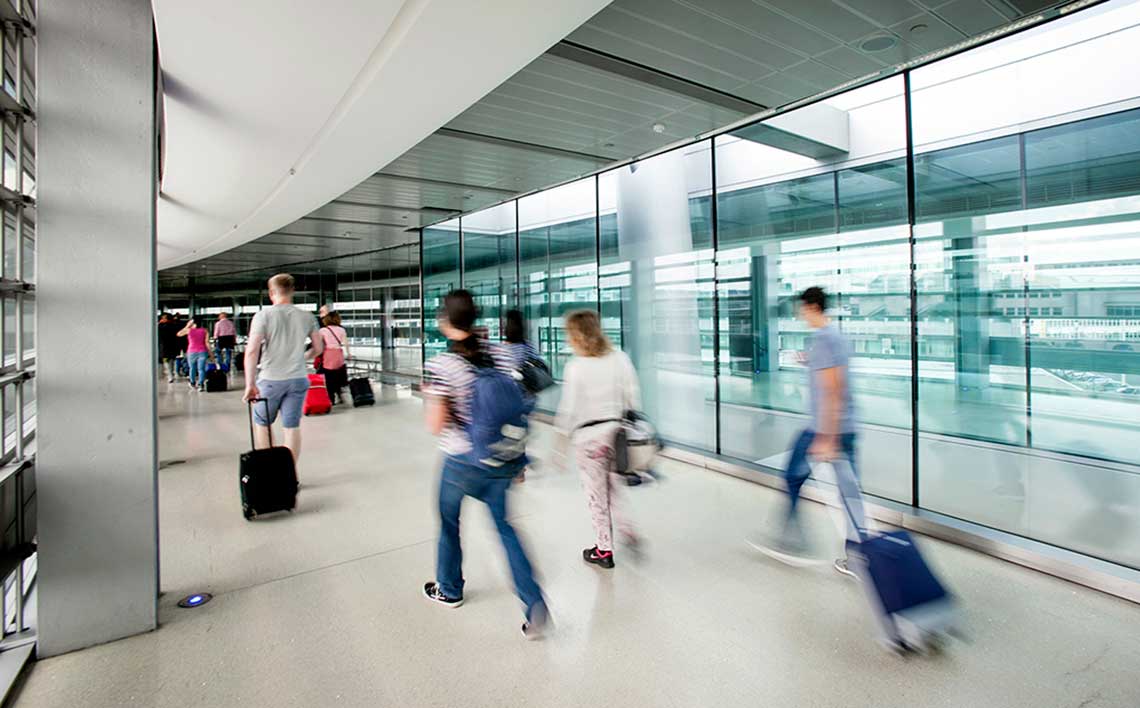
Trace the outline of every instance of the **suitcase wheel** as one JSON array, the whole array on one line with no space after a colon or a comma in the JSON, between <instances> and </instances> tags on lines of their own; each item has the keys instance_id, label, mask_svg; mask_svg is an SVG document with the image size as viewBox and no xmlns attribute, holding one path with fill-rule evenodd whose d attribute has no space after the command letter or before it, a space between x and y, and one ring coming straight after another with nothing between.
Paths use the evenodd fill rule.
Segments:
<instances>
[{"instance_id":1,"label":"suitcase wheel","mask_svg":"<svg viewBox=\"0 0 1140 708\"><path fill-rule=\"evenodd\" d=\"M252 521L256 516L256 511L251 508L247 506L243 506L243 514L244 518L248 521Z\"/></svg>"}]
</instances>

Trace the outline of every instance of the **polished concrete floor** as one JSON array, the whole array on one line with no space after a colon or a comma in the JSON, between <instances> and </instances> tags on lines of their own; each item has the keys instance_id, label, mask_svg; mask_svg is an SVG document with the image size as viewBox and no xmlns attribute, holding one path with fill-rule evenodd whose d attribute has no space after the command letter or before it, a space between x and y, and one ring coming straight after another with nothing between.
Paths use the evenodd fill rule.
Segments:
<instances>
[{"instance_id":1,"label":"polished concrete floor","mask_svg":"<svg viewBox=\"0 0 1140 708\"><path fill-rule=\"evenodd\" d=\"M579 553L592 540L586 510L575 475L540 466L513 494L513 511L549 597L557 627L544 642L524 642L518 631L520 616L495 533L484 510L470 503L463 514L468 603L455 611L429 605L419 591L433 573L437 521L432 500L439 458L421 424L421 404L405 394L366 408L305 420L301 505L297 513L244 522L237 494L237 455L248 446L246 414L237 393L199 394L161 385L162 624L158 631L34 664L15 704L19 707L438 706L800 706L819 707L1134 707L1140 705L1140 607L951 545L925 540L927 555L960 597L967 642L952 643L940 656L900 658L878 648L858 587L827 568L791 569L752 552L743 540L780 510L780 495L769 488L672 462L664 463L665 483L629 491L630 508L650 544L640 561L619 554L613 572L583 565ZM177 609L176 599L194 590L215 593L214 601L196 610ZM808 505L817 524L828 523L822 508Z\"/></svg>"}]
</instances>

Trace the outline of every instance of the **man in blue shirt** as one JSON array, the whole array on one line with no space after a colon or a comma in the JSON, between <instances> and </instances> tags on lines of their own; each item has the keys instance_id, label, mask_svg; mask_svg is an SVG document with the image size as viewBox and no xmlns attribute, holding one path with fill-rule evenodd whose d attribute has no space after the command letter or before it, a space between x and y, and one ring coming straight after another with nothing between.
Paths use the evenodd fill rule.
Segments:
<instances>
[{"instance_id":1,"label":"man in blue shirt","mask_svg":"<svg viewBox=\"0 0 1140 708\"><path fill-rule=\"evenodd\" d=\"M795 443L785 471L789 505L783 531L773 548L764 548L782 561L797 564L807 561L808 547L798 520L798 504L801 490L811 473L808 458L829 462L843 456L855 469L855 428L853 400L849 384L850 348L845 338L826 313L827 295L821 287L809 287L799 297L799 315L814 331L806 358L808 368L811 418L809 426L800 433ZM853 479L841 479L839 483L845 496L859 493ZM836 569L845 574L850 574L844 559L836 561Z\"/></svg>"}]
</instances>

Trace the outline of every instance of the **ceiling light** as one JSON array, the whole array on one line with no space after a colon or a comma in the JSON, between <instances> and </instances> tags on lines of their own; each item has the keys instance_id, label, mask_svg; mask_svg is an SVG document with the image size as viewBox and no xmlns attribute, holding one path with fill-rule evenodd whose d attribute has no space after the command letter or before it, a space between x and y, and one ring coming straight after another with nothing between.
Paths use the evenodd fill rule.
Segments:
<instances>
[{"instance_id":1,"label":"ceiling light","mask_svg":"<svg viewBox=\"0 0 1140 708\"><path fill-rule=\"evenodd\" d=\"M915 25L910 28L910 33L915 34L920 34L925 32L930 28L925 24L921 23Z\"/></svg>"},{"instance_id":2,"label":"ceiling light","mask_svg":"<svg viewBox=\"0 0 1140 708\"><path fill-rule=\"evenodd\" d=\"M866 39L861 42L860 47L864 52L880 52L888 50L896 46L898 42L896 38L892 35L877 35Z\"/></svg>"},{"instance_id":3,"label":"ceiling light","mask_svg":"<svg viewBox=\"0 0 1140 708\"><path fill-rule=\"evenodd\" d=\"M661 134L665 132L666 128L665 124L661 123L662 122L658 122L653 124L652 129L655 133Z\"/></svg>"},{"instance_id":4,"label":"ceiling light","mask_svg":"<svg viewBox=\"0 0 1140 708\"><path fill-rule=\"evenodd\" d=\"M611 142L603 143L603 147L607 148L611 148L615 147L615 143Z\"/></svg>"}]
</instances>

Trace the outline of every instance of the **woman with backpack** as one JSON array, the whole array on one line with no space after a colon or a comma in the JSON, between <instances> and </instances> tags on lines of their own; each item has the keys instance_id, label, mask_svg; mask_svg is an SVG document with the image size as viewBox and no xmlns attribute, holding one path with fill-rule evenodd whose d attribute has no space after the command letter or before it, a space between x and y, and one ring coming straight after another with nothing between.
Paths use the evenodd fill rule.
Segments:
<instances>
[{"instance_id":1,"label":"woman with backpack","mask_svg":"<svg viewBox=\"0 0 1140 708\"><path fill-rule=\"evenodd\" d=\"M615 454L614 441L626 412L640 409L640 390L636 372L628 355L614 347L602 330L599 316L594 310L578 310L565 315L565 326L569 341L575 355L565 366L561 399L554 426L572 445L596 535L596 545L583 551L584 561L608 569L614 567L614 543L613 534L615 522L623 541L635 549L639 540L628 520L620 512L620 496L625 483L614 470Z\"/></svg>"},{"instance_id":2,"label":"woman with backpack","mask_svg":"<svg viewBox=\"0 0 1140 708\"><path fill-rule=\"evenodd\" d=\"M346 331L341 325L340 315L336 312L330 312L321 318L322 326L319 331L324 343L324 348L317 371L325 376L325 382L328 393L335 403L344 403L342 389L348 385L347 358L350 356Z\"/></svg>"},{"instance_id":3,"label":"woman with backpack","mask_svg":"<svg viewBox=\"0 0 1140 708\"><path fill-rule=\"evenodd\" d=\"M522 416L523 402L519 386L512 377L516 368L506 347L481 340L473 332L478 313L470 291L454 290L445 297L438 324L440 332L449 340L448 350L426 363L424 388L427 429L438 437L444 459L439 488L440 537L438 542L436 580L424 584L423 591L427 599L447 607L459 607L464 600L459 527L462 500L468 496L487 504L507 555L516 590L524 608L523 636L530 640L541 636L548 622L547 607L517 533L507 519L507 493L516 474L525 463L525 455L518 456L517 463L498 463L483 448L487 430L500 431L504 421L487 419L502 401L486 399L489 394L499 391L508 402L515 420Z\"/></svg>"}]
</instances>

